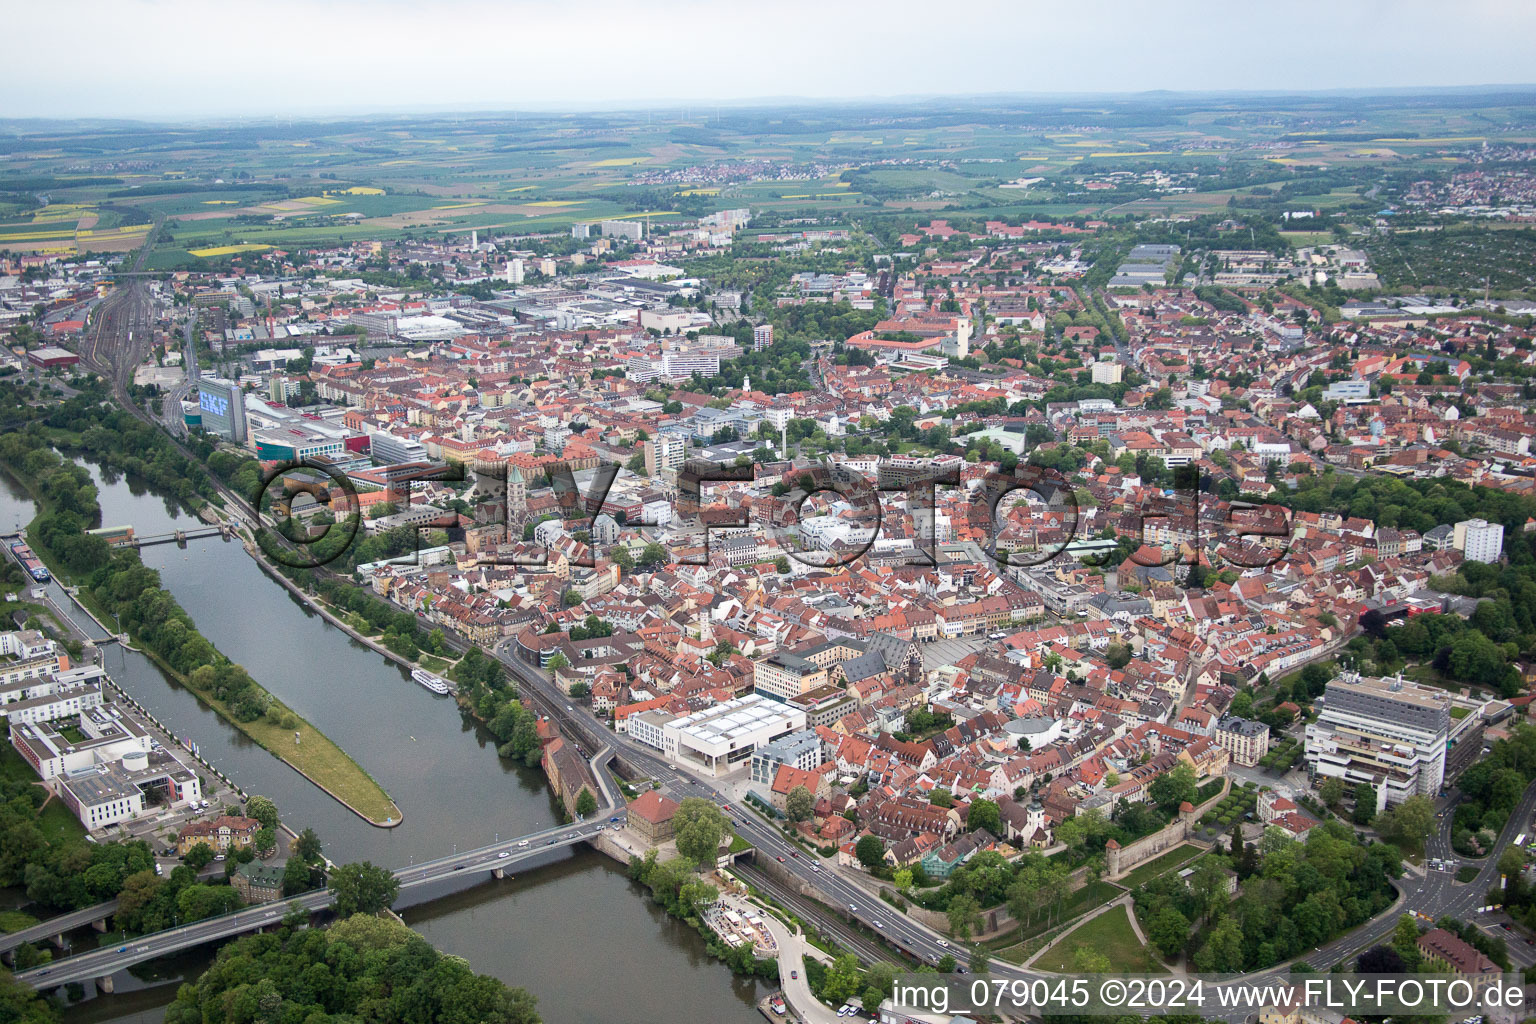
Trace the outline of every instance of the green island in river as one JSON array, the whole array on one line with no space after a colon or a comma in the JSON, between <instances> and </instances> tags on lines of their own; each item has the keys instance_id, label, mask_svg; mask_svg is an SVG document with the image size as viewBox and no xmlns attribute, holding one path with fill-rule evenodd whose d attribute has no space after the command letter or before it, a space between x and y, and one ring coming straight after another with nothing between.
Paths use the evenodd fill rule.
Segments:
<instances>
[{"instance_id":1,"label":"green island in river","mask_svg":"<svg viewBox=\"0 0 1536 1024\"><path fill-rule=\"evenodd\" d=\"M88 471L60 456L53 448L82 451L121 471L133 473L143 457L156 464L172 459L192 465L156 432L120 410L91 409L91 417L115 422L76 434L72 414L83 413L90 400L82 394L52 412L45 430L36 423L0 438L0 462L33 497L40 510L26 529L27 541L58 578L76 586L79 600L95 615L117 625L160 666L235 727L371 824L389 828L400 824L403 813L381 786L344 750L266 690L204 638L173 596L161 587L159 575L130 548L111 549L103 539L85 532L99 524L100 510ZM178 493L174 496L189 508L205 500L197 494ZM141 473L152 483L156 474ZM137 445L143 456L128 451Z\"/></svg>"}]
</instances>

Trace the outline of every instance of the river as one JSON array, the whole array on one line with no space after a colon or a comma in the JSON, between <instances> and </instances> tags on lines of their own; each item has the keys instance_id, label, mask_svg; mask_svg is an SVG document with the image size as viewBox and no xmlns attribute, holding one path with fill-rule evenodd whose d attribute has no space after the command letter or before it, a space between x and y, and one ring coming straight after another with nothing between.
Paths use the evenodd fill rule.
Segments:
<instances>
[{"instance_id":1,"label":"river","mask_svg":"<svg viewBox=\"0 0 1536 1024\"><path fill-rule=\"evenodd\" d=\"M145 548L142 555L212 643L354 757L391 795L404 814L398 828L370 826L229 725L145 657L112 644L103 648L106 671L176 735L195 739L203 756L247 791L272 796L287 824L316 829L331 860L403 865L537 829L557 821L558 808L540 772L510 765L496 755L494 739L446 699L410 681L408 672L327 624L263 572L237 543L212 538ZM475 969L532 990L547 1021L672 1021L683 1015L708 1021L756 1021L757 986L710 959L698 934L668 917L608 858L583 847L512 879L445 887L429 902L406 907L402 916L439 949L466 957ZM68 1017L85 1021L158 1021L176 989L172 979L192 977L208 957L194 954L118 979L117 995L91 998L73 1008ZM159 534L197 520L134 482L89 465L99 490L103 526L132 524L139 535ZM0 528L11 530L36 514L31 501L15 481L0 473ZM66 600L57 583L49 585L59 603Z\"/></svg>"}]
</instances>

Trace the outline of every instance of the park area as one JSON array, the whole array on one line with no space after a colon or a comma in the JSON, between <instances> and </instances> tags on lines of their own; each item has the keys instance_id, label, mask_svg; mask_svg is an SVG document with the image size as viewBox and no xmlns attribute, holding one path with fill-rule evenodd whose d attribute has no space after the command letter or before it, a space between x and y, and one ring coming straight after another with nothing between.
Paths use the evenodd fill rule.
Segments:
<instances>
[{"instance_id":1,"label":"park area","mask_svg":"<svg viewBox=\"0 0 1536 1024\"><path fill-rule=\"evenodd\" d=\"M1046 971L1073 972L1099 968L1116 973L1154 974L1167 972L1137 936L1130 921L1128 908L1122 905L1112 908L1084 922L1065 935L1035 961L1034 966ZM1091 950L1096 957L1079 950Z\"/></svg>"}]
</instances>

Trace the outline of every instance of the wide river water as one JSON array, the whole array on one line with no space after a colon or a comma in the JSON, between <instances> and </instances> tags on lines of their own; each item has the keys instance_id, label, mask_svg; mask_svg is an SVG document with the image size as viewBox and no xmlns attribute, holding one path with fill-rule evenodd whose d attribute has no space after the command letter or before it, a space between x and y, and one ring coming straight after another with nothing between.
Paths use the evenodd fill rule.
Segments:
<instances>
[{"instance_id":1,"label":"wide river water","mask_svg":"<svg viewBox=\"0 0 1536 1024\"><path fill-rule=\"evenodd\" d=\"M142 555L212 643L354 757L391 795L404 814L398 828L371 827L225 722L145 657L112 644L103 647L105 670L179 737L194 738L203 756L248 792L269 795L292 828L314 827L334 862L364 860L396 867L552 825L559 811L540 772L514 766L496 756L494 739L444 698L412 682L405 670L333 628L266 575L237 543L214 538L145 548ZM475 969L534 992L544 1020L554 1022L760 1021L754 1004L763 992L709 957L698 934L664 915L610 858L580 847L512 878L446 885L403 908L404 920L441 950L465 957ZM159 1022L178 985L206 965L210 951L199 951L116 978L116 995L92 997L71 1008L67 1019L83 1021ZM194 517L129 480L89 467L98 485L104 526L131 524L145 537L198 523ZM9 532L36 515L29 495L12 479L0 472L0 529ZM67 598L54 582L55 601L66 607ZM93 635L101 630L76 614Z\"/></svg>"}]
</instances>

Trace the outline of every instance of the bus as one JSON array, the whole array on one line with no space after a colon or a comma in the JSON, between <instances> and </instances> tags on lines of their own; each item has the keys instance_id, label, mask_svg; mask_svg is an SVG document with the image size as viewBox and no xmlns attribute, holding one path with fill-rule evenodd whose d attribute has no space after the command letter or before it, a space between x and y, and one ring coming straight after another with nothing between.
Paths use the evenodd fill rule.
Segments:
<instances>
[{"instance_id":1,"label":"bus","mask_svg":"<svg viewBox=\"0 0 1536 1024\"><path fill-rule=\"evenodd\" d=\"M1522 832L1518 835L1514 841L1514 845L1518 847L1524 846L1527 838L1527 834Z\"/></svg>"}]
</instances>

